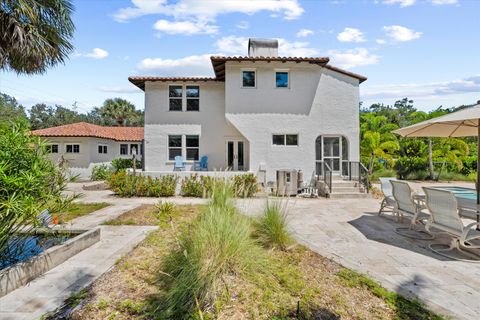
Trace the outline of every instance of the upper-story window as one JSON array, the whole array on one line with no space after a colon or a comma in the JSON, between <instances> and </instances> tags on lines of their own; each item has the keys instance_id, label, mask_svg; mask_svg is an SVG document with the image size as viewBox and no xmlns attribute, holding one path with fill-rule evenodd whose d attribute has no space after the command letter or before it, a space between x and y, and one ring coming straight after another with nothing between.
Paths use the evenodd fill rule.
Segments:
<instances>
[{"instance_id":1,"label":"upper-story window","mask_svg":"<svg viewBox=\"0 0 480 320\"><path fill-rule=\"evenodd\" d=\"M186 110L189 111L199 111L199 102L200 90L199 86L186 86Z\"/></svg>"},{"instance_id":2,"label":"upper-story window","mask_svg":"<svg viewBox=\"0 0 480 320\"><path fill-rule=\"evenodd\" d=\"M108 149L107 145L98 145L98 153L101 154L106 154L108 153Z\"/></svg>"},{"instance_id":3,"label":"upper-story window","mask_svg":"<svg viewBox=\"0 0 480 320\"><path fill-rule=\"evenodd\" d=\"M289 86L289 75L288 71L277 71L276 74L276 87L279 88L288 88Z\"/></svg>"},{"instance_id":4,"label":"upper-story window","mask_svg":"<svg viewBox=\"0 0 480 320\"><path fill-rule=\"evenodd\" d=\"M298 146L298 134L275 134L273 135L272 136L272 143L273 145L284 146Z\"/></svg>"},{"instance_id":5,"label":"upper-story window","mask_svg":"<svg viewBox=\"0 0 480 320\"><path fill-rule=\"evenodd\" d=\"M256 72L251 70L245 70L247 71L242 71L242 86L246 88L252 88L256 86Z\"/></svg>"},{"instance_id":6,"label":"upper-story window","mask_svg":"<svg viewBox=\"0 0 480 320\"><path fill-rule=\"evenodd\" d=\"M172 111L182 111L182 106L183 98L182 100L183 92L183 87L181 86L170 86L169 89L169 110Z\"/></svg>"}]
</instances>

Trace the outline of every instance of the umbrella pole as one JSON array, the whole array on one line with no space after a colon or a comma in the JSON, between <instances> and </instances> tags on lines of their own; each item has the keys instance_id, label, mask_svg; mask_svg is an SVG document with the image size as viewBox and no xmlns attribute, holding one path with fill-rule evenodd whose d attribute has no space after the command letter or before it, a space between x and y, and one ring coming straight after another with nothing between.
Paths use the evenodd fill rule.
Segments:
<instances>
[{"instance_id":1,"label":"umbrella pole","mask_svg":"<svg viewBox=\"0 0 480 320\"><path fill-rule=\"evenodd\" d=\"M477 223L479 223L480 221L479 211L480 199L480 120L479 118L477 128L478 132L477 137L477 176L476 183L477 203ZM480 226L478 224L477 226L477 230L480 230Z\"/></svg>"}]
</instances>

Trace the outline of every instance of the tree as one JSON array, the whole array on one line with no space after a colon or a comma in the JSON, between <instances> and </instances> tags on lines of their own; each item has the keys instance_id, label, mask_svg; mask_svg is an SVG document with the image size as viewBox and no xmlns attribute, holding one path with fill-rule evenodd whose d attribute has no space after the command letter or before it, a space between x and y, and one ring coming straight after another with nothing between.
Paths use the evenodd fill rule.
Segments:
<instances>
[{"instance_id":1,"label":"tree","mask_svg":"<svg viewBox=\"0 0 480 320\"><path fill-rule=\"evenodd\" d=\"M10 96L6 94L0 94L0 124L12 121L19 120L25 120L27 119L25 111L23 106L18 103L15 98Z\"/></svg>"},{"instance_id":2,"label":"tree","mask_svg":"<svg viewBox=\"0 0 480 320\"><path fill-rule=\"evenodd\" d=\"M59 105L52 106L48 106L45 104L35 104L30 110L30 120L31 128L34 130L69 124L87 120L87 116L83 114L79 114L78 112Z\"/></svg>"},{"instance_id":3,"label":"tree","mask_svg":"<svg viewBox=\"0 0 480 320\"><path fill-rule=\"evenodd\" d=\"M38 213L47 208L52 212L58 212L67 206L76 196L64 198L62 194L66 188L66 174L47 158L46 144L38 137L30 134L25 121L17 121L19 122L0 125L0 249L0 255L4 253L9 240L21 229L39 225ZM4 261L1 256L0 261Z\"/></svg>"},{"instance_id":4,"label":"tree","mask_svg":"<svg viewBox=\"0 0 480 320\"><path fill-rule=\"evenodd\" d=\"M71 18L73 11L73 3L69 0L50 0L46 1L34 0L1 0L0 13L0 69L13 71L26 74L44 73L47 68L64 62L73 49L72 41L75 28Z\"/></svg>"},{"instance_id":5,"label":"tree","mask_svg":"<svg viewBox=\"0 0 480 320\"><path fill-rule=\"evenodd\" d=\"M111 119L115 124L119 126L134 125L138 125L139 123L143 123L143 112L136 110L135 106L127 100L120 98L114 98L112 99L107 99L99 110L100 115L106 119Z\"/></svg>"},{"instance_id":6,"label":"tree","mask_svg":"<svg viewBox=\"0 0 480 320\"><path fill-rule=\"evenodd\" d=\"M392 162L393 160L392 154L399 149L398 141L395 140L381 141L381 134L378 132L368 131L364 133L361 143L362 153L369 158L368 168L370 175L373 171L374 165L376 159L380 158Z\"/></svg>"}]
</instances>

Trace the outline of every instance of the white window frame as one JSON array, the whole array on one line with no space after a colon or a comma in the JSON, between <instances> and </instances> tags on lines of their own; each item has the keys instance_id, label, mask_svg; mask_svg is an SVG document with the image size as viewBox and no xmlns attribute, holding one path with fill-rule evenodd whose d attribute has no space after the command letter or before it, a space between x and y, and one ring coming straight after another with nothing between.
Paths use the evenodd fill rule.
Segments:
<instances>
[{"instance_id":1,"label":"white window frame","mask_svg":"<svg viewBox=\"0 0 480 320\"><path fill-rule=\"evenodd\" d=\"M169 84L168 87L167 98L168 96L168 111L171 112L183 112L185 108L184 109L185 91L185 86L182 84ZM173 87L171 86L180 87L182 88L182 96L180 97L170 97L169 92L170 94L170 87ZM170 101L171 99L180 100L181 102L181 109L179 110L171 110L170 107Z\"/></svg>"},{"instance_id":2,"label":"white window frame","mask_svg":"<svg viewBox=\"0 0 480 320\"><path fill-rule=\"evenodd\" d=\"M288 69L274 69L274 88L279 89L290 89L291 80L290 74L290 70ZM288 80L288 84L287 87L278 87L276 81L276 73L287 73Z\"/></svg>"},{"instance_id":3,"label":"white window frame","mask_svg":"<svg viewBox=\"0 0 480 320\"><path fill-rule=\"evenodd\" d=\"M80 148L80 144L65 144L65 153L68 153L79 154L81 149ZM68 151L68 146L72 146L72 152L68 152L67 149ZM75 152L75 146L78 146L78 152Z\"/></svg>"},{"instance_id":4,"label":"white window frame","mask_svg":"<svg viewBox=\"0 0 480 320\"><path fill-rule=\"evenodd\" d=\"M299 147L300 145L300 138L298 133L272 133L271 138L271 143L273 147ZM288 135L293 135L297 136L297 144L295 145L288 145L287 142L287 136L290 136ZM284 136L284 144L274 144L273 141L273 136L278 136Z\"/></svg>"},{"instance_id":5,"label":"white window frame","mask_svg":"<svg viewBox=\"0 0 480 320\"><path fill-rule=\"evenodd\" d=\"M98 144L97 151L98 154L108 154L108 145L104 144Z\"/></svg>"},{"instance_id":6,"label":"white window frame","mask_svg":"<svg viewBox=\"0 0 480 320\"><path fill-rule=\"evenodd\" d=\"M128 156L129 152L128 154L129 150L129 145L125 143L124 144L120 144L119 151L120 155L124 156ZM122 153L122 146L126 146L126 153Z\"/></svg>"},{"instance_id":7,"label":"white window frame","mask_svg":"<svg viewBox=\"0 0 480 320\"><path fill-rule=\"evenodd\" d=\"M187 134L185 135L184 136L185 142L184 147L185 145L185 153L184 151L185 156L186 157L184 157L186 161L199 161L200 159L200 135L196 134ZM198 139L198 147L187 147L186 140L187 136L196 136ZM190 149L198 149L198 159L187 159L187 150ZM182 152L183 154L183 151Z\"/></svg>"},{"instance_id":8,"label":"white window frame","mask_svg":"<svg viewBox=\"0 0 480 320\"><path fill-rule=\"evenodd\" d=\"M242 68L240 74L240 80L241 88L246 89L256 89L257 87L257 72L256 68ZM245 72L254 72L255 76L254 78L255 82L254 86L250 87L251 86L247 86L247 87L243 85L243 73Z\"/></svg>"},{"instance_id":9,"label":"white window frame","mask_svg":"<svg viewBox=\"0 0 480 320\"><path fill-rule=\"evenodd\" d=\"M183 89L185 98L185 106L184 111L187 112L200 112L200 94L201 90L200 85L196 84L186 84ZM187 94L187 87L198 87L198 97L188 97ZM198 100L198 110L189 110L187 109L188 105L188 100ZM182 109L183 111L183 106Z\"/></svg>"},{"instance_id":10,"label":"white window frame","mask_svg":"<svg viewBox=\"0 0 480 320\"><path fill-rule=\"evenodd\" d=\"M185 154L184 150L185 142L185 135L179 134L168 134L167 137L167 161L172 162L176 161L174 160L176 159L170 159L170 150L173 149L180 149L181 153L180 152L180 156L182 156L185 162ZM170 137L171 136L180 136L181 138L181 143L180 147L170 147L169 143Z\"/></svg>"},{"instance_id":11,"label":"white window frame","mask_svg":"<svg viewBox=\"0 0 480 320\"><path fill-rule=\"evenodd\" d=\"M58 154L59 152L59 144L48 144L47 147L47 152L50 154ZM56 150L54 153L53 150L53 146L56 146Z\"/></svg>"}]
</instances>

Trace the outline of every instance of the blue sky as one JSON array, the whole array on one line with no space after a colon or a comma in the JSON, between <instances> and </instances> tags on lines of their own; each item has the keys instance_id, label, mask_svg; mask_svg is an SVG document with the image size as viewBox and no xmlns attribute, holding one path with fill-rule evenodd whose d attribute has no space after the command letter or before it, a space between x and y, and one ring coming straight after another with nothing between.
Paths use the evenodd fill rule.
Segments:
<instances>
[{"instance_id":1,"label":"blue sky","mask_svg":"<svg viewBox=\"0 0 480 320\"><path fill-rule=\"evenodd\" d=\"M101 105L105 99L118 96L128 99L143 109L144 93L128 82L127 77L133 75L174 75L205 76L214 75L208 57L213 54L246 55L246 42L249 37L280 38L280 54L290 56L329 56L332 64L366 76L368 80L360 86L361 98L366 106L376 102L391 103L406 96L414 100L419 109L430 110L440 105L448 107L472 103L480 99L480 44L478 33L480 29L480 1L450 0L305 1L299 0L228 1L176 0L136 0L130 1L75 0L74 20L76 27L74 42L75 51L67 62L49 70L45 75L23 76L5 72L0 72L0 91L14 96L27 107L39 102L56 103L69 107L75 102L79 111L84 112Z\"/></svg>"}]
</instances>

